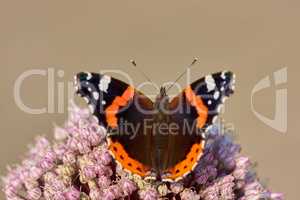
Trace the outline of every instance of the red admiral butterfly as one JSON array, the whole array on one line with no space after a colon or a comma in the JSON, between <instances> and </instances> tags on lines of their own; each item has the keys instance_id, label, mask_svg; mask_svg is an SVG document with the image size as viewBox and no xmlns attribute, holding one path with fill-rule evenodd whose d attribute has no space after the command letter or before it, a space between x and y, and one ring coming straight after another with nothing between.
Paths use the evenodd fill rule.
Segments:
<instances>
[{"instance_id":1,"label":"red admiral butterfly","mask_svg":"<svg viewBox=\"0 0 300 200\"><path fill-rule=\"evenodd\" d=\"M204 150L205 144L205 133L211 126L214 122L226 97L233 93L234 87L234 74L229 71L225 71L206 76L196 81L190 85L176 97L170 101L166 93L166 89L162 87L154 103L143 94L127 84L117 79L102 74L83 72L77 74L75 78L75 85L77 93L85 98L93 114L98 120L100 124L108 129L108 135L107 137L108 147L112 155L125 171L136 174L146 179L149 178L164 181L178 181L188 174L194 169Z\"/></svg>"}]
</instances>

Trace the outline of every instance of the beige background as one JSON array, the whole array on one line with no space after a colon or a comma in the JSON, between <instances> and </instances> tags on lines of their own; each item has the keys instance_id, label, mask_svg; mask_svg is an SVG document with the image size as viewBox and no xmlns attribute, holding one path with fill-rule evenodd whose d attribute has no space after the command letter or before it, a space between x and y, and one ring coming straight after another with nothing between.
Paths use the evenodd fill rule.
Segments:
<instances>
[{"instance_id":1,"label":"beige background","mask_svg":"<svg viewBox=\"0 0 300 200\"><path fill-rule=\"evenodd\" d=\"M1 93L0 108L1 133L0 148L0 174L4 174L6 165L18 162L36 134L45 134L52 138L53 123L62 124L66 117L66 113L32 115L23 112L16 104L13 97L13 88L15 80L25 71L31 69L46 69L50 67L64 71L64 78L56 77L56 82L68 83L76 72L84 70L97 71L104 69L119 69L129 74L137 85L145 80L130 66L128 59L135 58L142 69L158 84L174 80L191 61L194 56L200 57L200 63L193 68L192 81L206 74L227 68L234 71L237 76L237 92L227 103L226 111L223 116L227 122L234 123L238 142L242 144L244 154L250 156L252 160L258 162L258 172L263 182L275 191L284 192L287 200L296 200L300 198L297 190L300 177L298 171L300 166L299 149L300 134L296 127L299 122L299 68L299 34L300 1L264 0L240 1L236 0L214 1L191 0L187 1L143 1L139 0L109 1L13 1L1 0L0 13L0 66L1 70L0 89ZM258 81L284 66L288 67L288 83L278 88L288 88L288 132L283 134L269 127L257 119L251 110L250 103L251 90ZM25 81L22 87L22 100L31 106L40 107L47 105L47 81L45 77L35 76ZM271 118L274 113L275 85L257 94L255 98L255 109ZM182 79L179 84L186 85L186 81ZM146 92L153 91L150 87Z\"/></svg>"}]
</instances>

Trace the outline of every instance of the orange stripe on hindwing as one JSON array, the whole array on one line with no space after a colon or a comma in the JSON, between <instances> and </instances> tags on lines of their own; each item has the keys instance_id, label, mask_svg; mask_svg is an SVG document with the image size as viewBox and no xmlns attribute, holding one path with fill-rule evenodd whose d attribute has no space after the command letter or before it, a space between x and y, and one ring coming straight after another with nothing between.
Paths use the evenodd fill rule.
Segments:
<instances>
[{"instance_id":1,"label":"orange stripe on hindwing","mask_svg":"<svg viewBox=\"0 0 300 200\"><path fill-rule=\"evenodd\" d=\"M146 176L146 174L149 170L149 168L138 161L134 159L129 156L124 148L121 143L117 142L118 141L114 142L110 139L109 140L109 150L110 152L113 156L121 165L124 169L132 173L140 175L142 177Z\"/></svg>"},{"instance_id":2,"label":"orange stripe on hindwing","mask_svg":"<svg viewBox=\"0 0 300 200\"><path fill-rule=\"evenodd\" d=\"M185 90L185 95L187 99L192 106L194 106L197 111L198 115L197 120L197 126L198 128L202 128L205 124L207 120L208 114L208 109L204 104L200 96L197 96L192 89L191 86L188 86Z\"/></svg>"},{"instance_id":3,"label":"orange stripe on hindwing","mask_svg":"<svg viewBox=\"0 0 300 200\"><path fill-rule=\"evenodd\" d=\"M113 100L112 104L108 106L105 110L106 120L108 125L113 128L116 128L118 124L118 120L116 116L120 108L127 105L128 101L132 99L134 95L134 88L130 86L123 92L122 96L118 96Z\"/></svg>"},{"instance_id":4,"label":"orange stripe on hindwing","mask_svg":"<svg viewBox=\"0 0 300 200\"><path fill-rule=\"evenodd\" d=\"M169 179L177 181L179 179L180 179L186 175L193 170L197 163L200 157L202 156L204 147L204 141L202 141L202 142L194 144L191 148L189 152L186 156L184 160L180 162L173 167L171 169L167 170L170 174L169 176L165 177L165 179Z\"/></svg>"}]
</instances>

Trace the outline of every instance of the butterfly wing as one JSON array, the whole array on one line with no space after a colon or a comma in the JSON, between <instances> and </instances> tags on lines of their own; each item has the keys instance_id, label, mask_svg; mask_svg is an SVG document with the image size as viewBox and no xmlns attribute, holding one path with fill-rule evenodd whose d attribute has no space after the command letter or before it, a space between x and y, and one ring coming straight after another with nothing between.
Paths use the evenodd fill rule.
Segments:
<instances>
[{"instance_id":1,"label":"butterfly wing","mask_svg":"<svg viewBox=\"0 0 300 200\"><path fill-rule=\"evenodd\" d=\"M193 170L201 156L203 152L205 143L205 135L203 134L213 123L218 115L226 97L233 93L234 87L234 74L228 71L224 71L207 76L196 81L189 86L179 95L172 100L169 105L170 117L172 122L179 125L179 131L173 134L169 134L168 157L166 166L168 166L164 175L162 175L163 180L171 181L180 179Z\"/></svg>"},{"instance_id":2,"label":"butterfly wing","mask_svg":"<svg viewBox=\"0 0 300 200\"><path fill-rule=\"evenodd\" d=\"M143 176L147 174L151 167L150 149L151 147L150 141L151 133L151 128L146 129L144 125L144 121L152 117L153 104L151 100L135 89L127 84L117 79L104 75L95 73L81 72L76 75L75 80L75 87L78 94L82 96L87 102L90 109L94 116L98 119L99 123L108 129L109 134L107 138L110 152L117 162L127 171Z\"/></svg>"}]
</instances>

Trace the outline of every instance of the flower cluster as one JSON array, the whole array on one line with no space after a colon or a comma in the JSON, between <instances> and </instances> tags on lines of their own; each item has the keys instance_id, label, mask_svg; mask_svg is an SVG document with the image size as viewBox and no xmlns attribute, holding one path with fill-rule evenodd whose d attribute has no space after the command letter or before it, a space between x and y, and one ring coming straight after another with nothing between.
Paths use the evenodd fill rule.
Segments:
<instances>
[{"instance_id":1,"label":"flower cluster","mask_svg":"<svg viewBox=\"0 0 300 200\"><path fill-rule=\"evenodd\" d=\"M147 182L135 175L131 175L123 171L121 167L116 164L108 152L105 138L106 132L90 114L88 110L79 108L72 103L68 120L63 127L55 127L54 136L54 142L50 143L45 137L37 137L34 146L32 146L21 164L9 169L8 174L3 179L4 185L3 189L7 200L102 200L125 199L138 199L153 200L157 199L208 200L256 200L260 199L283 200L283 195L279 193L272 193L261 184L253 171L250 160L240 154L240 146L234 143L228 135L222 134L217 126L213 127L208 134L208 141L204 154L195 170L182 181L171 183L159 183Z\"/></svg>"}]
</instances>

